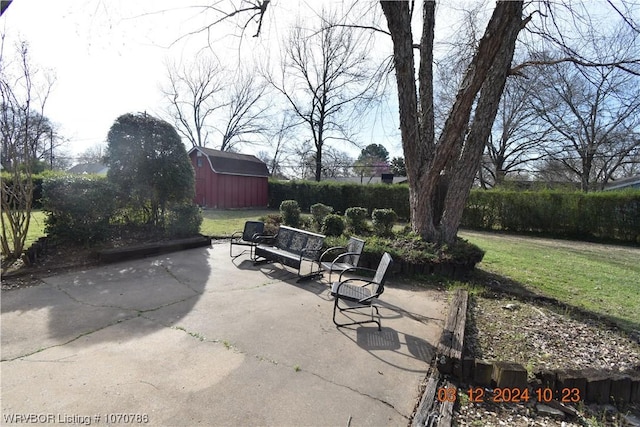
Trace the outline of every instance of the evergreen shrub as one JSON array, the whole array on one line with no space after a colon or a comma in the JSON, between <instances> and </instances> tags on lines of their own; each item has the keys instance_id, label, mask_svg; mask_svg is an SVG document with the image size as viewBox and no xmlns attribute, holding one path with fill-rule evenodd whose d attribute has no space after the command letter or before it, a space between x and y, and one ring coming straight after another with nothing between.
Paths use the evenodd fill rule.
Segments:
<instances>
[{"instance_id":1,"label":"evergreen shrub","mask_svg":"<svg viewBox=\"0 0 640 427\"><path fill-rule=\"evenodd\" d=\"M393 209L401 219L408 220L410 216L409 209L409 190L407 184L373 184L367 185L348 183L340 183L325 181L318 182L312 181L282 181L271 179L269 183L269 207L276 208L285 200L297 200L301 209L308 212L312 204L321 203L334 207L334 213L345 213L346 209L353 206L360 206L366 208L369 213L375 208L384 208Z\"/></svg>"},{"instance_id":2,"label":"evergreen shrub","mask_svg":"<svg viewBox=\"0 0 640 427\"><path fill-rule=\"evenodd\" d=\"M355 234L360 235L368 231L367 220L368 213L366 208L360 207L350 207L345 211L345 215L347 223L347 228L351 233Z\"/></svg>"},{"instance_id":3,"label":"evergreen shrub","mask_svg":"<svg viewBox=\"0 0 640 427\"><path fill-rule=\"evenodd\" d=\"M169 209L166 228L166 234L171 237L186 237L196 235L198 234L203 220L202 211L196 204L183 204L181 205L173 206Z\"/></svg>"},{"instance_id":4,"label":"evergreen shrub","mask_svg":"<svg viewBox=\"0 0 640 427\"><path fill-rule=\"evenodd\" d=\"M301 211L298 202L295 200L284 200L280 205L279 209L282 216L283 221L284 225L295 227L299 227L300 223L300 219Z\"/></svg>"},{"instance_id":5,"label":"evergreen shrub","mask_svg":"<svg viewBox=\"0 0 640 427\"><path fill-rule=\"evenodd\" d=\"M317 229L321 228L325 217L333 212L333 207L321 203L317 203L311 206L310 211L312 215L313 221Z\"/></svg>"},{"instance_id":6,"label":"evergreen shrub","mask_svg":"<svg viewBox=\"0 0 640 427\"><path fill-rule=\"evenodd\" d=\"M612 240L632 243L640 241L640 190L590 192L547 190L538 191L486 190L475 190L471 193L463 214L461 226L467 228L541 234L550 236L583 240Z\"/></svg>"},{"instance_id":7,"label":"evergreen shrub","mask_svg":"<svg viewBox=\"0 0 640 427\"><path fill-rule=\"evenodd\" d=\"M49 237L55 240L72 242L87 245L104 240L109 237L110 229L110 221L116 210L116 189L112 184L102 177L87 177L79 176L66 176L47 179L43 182L43 209L47 214L45 221L45 231Z\"/></svg>"},{"instance_id":8,"label":"evergreen shrub","mask_svg":"<svg viewBox=\"0 0 640 427\"><path fill-rule=\"evenodd\" d=\"M328 214L325 218L321 229L322 233L328 236L339 236L343 234L346 226L342 216L335 214Z\"/></svg>"},{"instance_id":9,"label":"evergreen shrub","mask_svg":"<svg viewBox=\"0 0 640 427\"><path fill-rule=\"evenodd\" d=\"M397 220L397 214L391 209L374 209L372 213L372 221L375 234L381 236L389 236L393 234L392 231L394 225Z\"/></svg>"}]
</instances>

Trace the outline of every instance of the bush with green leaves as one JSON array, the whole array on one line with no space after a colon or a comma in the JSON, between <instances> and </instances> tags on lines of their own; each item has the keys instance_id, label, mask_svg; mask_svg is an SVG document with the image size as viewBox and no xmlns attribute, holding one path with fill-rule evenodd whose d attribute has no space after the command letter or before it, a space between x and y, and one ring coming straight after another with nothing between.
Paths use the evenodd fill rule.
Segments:
<instances>
[{"instance_id":1,"label":"bush with green leaves","mask_svg":"<svg viewBox=\"0 0 640 427\"><path fill-rule=\"evenodd\" d=\"M192 201L195 194L195 177L193 167L180 137L174 127L168 123L145 113L123 115L118 117L110 129L107 138L108 142L106 162L109 167L108 180L116 185L123 197L124 207L133 212L128 213L131 218L142 218L143 224L151 224L161 229L165 228L166 213L174 206L181 206Z\"/></svg>"},{"instance_id":2,"label":"bush with green leaves","mask_svg":"<svg viewBox=\"0 0 640 427\"><path fill-rule=\"evenodd\" d=\"M116 202L117 192L115 186L102 177L88 177L76 175L78 176L64 176L45 179L43 183L43 210L48 214L45 223L45 231L50 238L60 241L77 243L88 245L106 239L110 232L110 221L116 210Z\"/></svg>"},{"instance_id":3,"label":"bush with green leaves","mask_svg":"<svg viewBox=\"0 0 640 427\"><path fill-rule=\"evenodd\" d=\"M375 208L386 208L393 209L401 219L408 220L410 216L409 207L409 189L407 184L372 184L366 185L351 183L339 183L328 181L315 182L311 181L281 181L269 179L269 207L277 208L282 201L292 199L297 200L302 211L308 211L313 203L321 203L332 206L337 213L344 213L349 207L356 206L365 207L369 213Z\"/></svg>"},{"instance_id":4,"label":"bush with green leaves","mask_svg":"<svg viewBox=\"0 0 640 427\"><path fill-rule=\"evenodd\" d=\"M264 234L269 235L273 235L277 234L279 226L283 223L283 219L281 214L269 214L258 219L264 223Z\"/></svg>"},{"instance_id":5,"label":"bush with green leaves","mask_svg":"<svg viewBox=\"0 0 640 427\"><path fill-rule=\"evenodd\" d=\"M186 237L198 234L203 220L201 208L194 204L188 204L186 203L178 206L172 206L169 210L167 217L166 230L166 234L171 237Z\"/></svg>"},{"instance_id":6,"label":"bush with green leaves","mask_svg":"<svg viewBox=\"0 0 640 427\"><path fill-rule=\"evenodd\" d=\"M311 206L310 211L312 215L314 224L319 230L323 223L325 217L333 212L333 207L321 203L317 203Z\"/></svg>"},{"instance_id":7,"label":"bush with green leaves","mask_svg":"<svg viewBox=\"0 0 640 427\"><path fill-rule=\"evenodd\" d=\"M298 227L300 224L300 219L301 211L297 201L295 200L284 200L280 205L280 213L281 213L284 225L294 227Z\"/></svg>"},{"instance_id":8,"label":"bush with green leaves","mask_svg":"<svg viewBox=\"0 0 640 427\"><path fill-rule=\"evenodd\" d=\"M614 240L633 243L640 242L640 190L592 192L588 193L573 191L548 190L536 191L520 191L500 190L480 191L472 191L463 214L461 226L475 229L496 230L524 233L531 233L585 240Z\"/></svg>"},{"instance_id":9,"label":"bush with green leaves","mask_svg":"<svg viewBox=\"0 0 640 427\"><path fill-rule=\"evenodd\" d=\"M341 215L333 214L328 214L324 219L321 230L324 235L331 236L338 236L342 235L344 231L346 226L343 218Z\"/></svg>"},{"instance_id":10,"label":"bush with green leaves","mask_svg":"<svg viewBox=\"0 0 640 427\"><path fill-rule=\"evenodd\" d=\"M374 209L372 213L372 221L375 234L379 236L389 236L393 234L392 230L394 225L397 220L397 214L391 209Z\"/></svg>"},{"instance_id":11,"label":"bush with green leaves","mask_svg":"<svg viewBox=\"0 0 640 427\"><path fill-rule=\"evenodd\" d=\"M368 237L360 261L359 266L375 269L382 255L387 252L392 256L400 274L406 274L419 273L422 269L426 274L433 269L432 273L436 271L434 267L444 264L467 266L466 272L478 263L482 261L484 254L483 250L465 240L459 239L451 245L440 245L436 243L424 241L421 237L413 233L397 234L391 238L387 237L373 236ZM343 235L338 237L327 237L324 242L325 248L337 246L347 246L347 237ZM409 266L419 266L417 269Z\"/></svg>"},{"instance_id":12,"label":"bush with green leaves","mask_svg":"<svg viewBox=\"0 0 640 427\"><path fill-rule=\"evenodd\" d=\"M368 213L366 208L362 207L351 207L345 210L345 214L347 225L348 230L354 234L360 235L368 231L367 221Z\"/></svg>"}]
</instances>

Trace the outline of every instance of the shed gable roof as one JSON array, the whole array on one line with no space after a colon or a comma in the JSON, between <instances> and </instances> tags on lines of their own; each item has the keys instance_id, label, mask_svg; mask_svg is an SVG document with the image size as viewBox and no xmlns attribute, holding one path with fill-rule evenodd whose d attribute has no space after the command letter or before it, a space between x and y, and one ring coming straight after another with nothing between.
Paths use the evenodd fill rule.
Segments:
<instances>
[{"instance_id":1,"label":"shed gable roof","mask_svg":"<svg viewBox=\"0 0 640 427\"><path fill-rule=\"evenodd\" d=\"M194 151L198 151L206 156L213 171L220 174L248 176L268 177L269 173L266 164L255 156L216 150L203 147L194 147L189 152L190 156Z\"/></svg>"}]
</instances>

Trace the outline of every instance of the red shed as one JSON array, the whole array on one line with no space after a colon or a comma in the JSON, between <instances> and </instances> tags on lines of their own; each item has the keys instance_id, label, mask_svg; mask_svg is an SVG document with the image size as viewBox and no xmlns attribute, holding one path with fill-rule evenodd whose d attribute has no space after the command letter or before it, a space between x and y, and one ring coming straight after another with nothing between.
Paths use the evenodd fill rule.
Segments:
<instances>
[{"instance_id":1,"label":"red shed","mask_svg":"<svg viewBox=\"0 0 640 427\"><path fill-rule=\"evenodd\" d=\"M188 152L195 171L196 185L196 196L194 201L200 206L208 208L235 208L266 207L268 203L268 170L266 164L254 156L228 152L200 147L194 147Z\"/></svg>"}]
</instances>

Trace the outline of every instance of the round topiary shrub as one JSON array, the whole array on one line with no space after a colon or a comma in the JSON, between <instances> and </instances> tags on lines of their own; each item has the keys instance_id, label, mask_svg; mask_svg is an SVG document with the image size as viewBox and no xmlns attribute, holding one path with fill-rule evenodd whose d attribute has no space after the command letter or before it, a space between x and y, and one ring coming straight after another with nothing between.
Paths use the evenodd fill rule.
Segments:
<instances>
[{"instance_id":1,"label":"round topiary shrub","mask_svg":"<svg viewBox=\"0 0 640 427\"><path fill-rule=\"evenodd\" d=\"M322 227L322 233L328 236L338 236L342 235L345 229L345 223L341 215L334 214L328 214L324 219Z\"/></svg>"},{"instance_id":2,"label":"round topiary shrub","mask_svg":"<svg viewBox=\"0 0 640 427\"><path fill-rule=\"evenodd\" d=\"M314 224L319 230L323 223L325 217L333 212L333 207L325 205L321 203L317 203L310 207L310 211L312 215Z\"/></svg>"},{"instance_id":3,"label":"round topiary shrub","mask_svg":"<svg viewBox=\"0 0 640 427\"><path fill-rule=\"evenodd\" d=\"M347 226L350 231L355 234L362 234L368 230L367 223L367 216L368 212L366 208L360 207L350 207L345 211L345 215L347 219Z\"/></svg>"},{"instance_id":4,"label":"round topiary shrub","mask_svg":"<svg viewBox=\"0 0 640 427\"><path fill-rule=\"evenodd\" d=\"M299 227L300 223L300 217L301 211L298 202L295 200L284 200L280 205L280 213L281 213L284 225L295 227Z\"/></svg>"},{"instance_id":5,"label":"round topiary shrub","mask_svg":"<svg viewBox=\"0 0 640 427\"><path fill-rule=\"evenodd\" d=\"M394 225L397 220L397 214L391 209L374 209L372 213L372 219L374 231L375 234L381 236L388 236L392 234L392 229Z\"/></svg>"}]
</instances>

